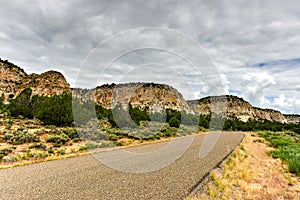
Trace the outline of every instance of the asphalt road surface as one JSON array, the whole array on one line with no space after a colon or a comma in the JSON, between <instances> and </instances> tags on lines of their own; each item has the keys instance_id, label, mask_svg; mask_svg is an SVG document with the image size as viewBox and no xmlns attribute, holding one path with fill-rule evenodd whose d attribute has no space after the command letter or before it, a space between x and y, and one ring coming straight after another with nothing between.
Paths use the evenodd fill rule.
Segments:
<instances>
[{"instance_id":1,"label":"asphalt road surface","mask_svg":"<svg viewBox=\"0 0 300 200\"><path fill-rule=\"evenodd\" d=\"M211 151L207 151L207 155L199 153L202 145L202 151L210 148L205 146L209 141L208 137L203 135L192 137L184 137L176 139L172 142L164 142L129 148L125 152L120 150L98 153L93 155L76 157L72 158L53 161L0 170L0 199L91 199L183 199L202 178L204 176L230 153L241 141L243 137L243 133L233 132L224 132L220 136L217 142L213 147Z\"/></svg>"}]
</instances>

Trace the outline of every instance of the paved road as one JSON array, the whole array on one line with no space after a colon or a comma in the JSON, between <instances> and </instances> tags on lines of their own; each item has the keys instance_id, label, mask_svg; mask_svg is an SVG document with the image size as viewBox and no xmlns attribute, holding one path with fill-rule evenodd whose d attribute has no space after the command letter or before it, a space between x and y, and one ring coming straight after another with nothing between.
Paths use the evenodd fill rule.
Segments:
<instances>
[{"instance_id":1,"label":"paved road","mask_svg":"<svg viewBox=\"0 0 300 200\"><path fill-rule=\"evenodd\" d=\"M218 141L210 153L203 158L199 159L199 149L204 139L204 135L196 136L189 147L181 157L169 165L168 160L172 153L165 148L167 153L156 154L158 149L162 149L168 145L176 153L176 149L185 149L181 147L189 141L186 137L177 139L178 148L174 145L167 144L168 142L153 144L130 148L127 150L146 157L144 162L138 164L130 161L130 156L125 158L119 156L118 151L113 151L106 153L99 153L95 155L84 156L35 164L7 169L0 170L0 199L89 199L183 199L198 182L201 178L220 162L227 154L239 144L243 137L242 133L227 133L222 133ZM166 160L167 166L159 170L153 170L157 165L151 163L156 163L157 160ZM97 160L100 159L105 163L108 156L116 157L110 160L107 164L112 166L113 168L108 167ZM142 168L135 166L137 165L149 169L144 173L135 173ZM132 168L134 173L125 171ZM124 171L115 170L120 166L120 170L125 169ZM145 152L151 152L146 155Z\"/></svg>"}]
</instances>

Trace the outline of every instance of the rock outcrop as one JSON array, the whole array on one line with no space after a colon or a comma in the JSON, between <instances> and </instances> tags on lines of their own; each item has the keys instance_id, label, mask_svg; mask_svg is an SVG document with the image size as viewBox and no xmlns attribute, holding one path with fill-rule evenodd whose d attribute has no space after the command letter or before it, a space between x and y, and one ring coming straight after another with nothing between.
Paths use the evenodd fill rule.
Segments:
<instances>
[{"instance_id":1,"label":"rock outcrop","mask_svg":"<svg viewBox=\"0 0 300 200\"><path fill-rule=\"evenodd\" d=\"M22 81L27 75L24 70L17 66L5 60L6 61L4 61L0 59L0 95L4 94L5 101L11 97L15 96L18 90L18 84L19 86L22 82Z\"/></svg>"},{"instance_id":2,"label":"rock outcrop","mask_svg":"<svg viewBox=\"0 0 300 200\"><path fill-rule=\"evenodd\" d=\"M300 122L300 115L286 114L284 116L286 119L288 124L289 123L295 123L293 124L298 123Z\"/></svg>"},{"instance_id":3,"label":"rock outcrop","mask_svg":"<svg viewBox=\"0 0 300 200\"><path fill-rule=\"evenodd\" d=\"M287 121L283 114L278 111L270 109L264 109L253 107L251 104L239 97L230 95L226 95L224 96L207 97L199 100L187 101L188 104L192 110L196 113L205 115L209 114L213 112L219 115L224 113L229 118L235 117L245 122L249 120L261 120L265 119L270 121L274 121L284 123L288 122Z\"/></svg>"},{"instance_id":4,"label":"rock outcrop","mask_svg":"<svg viewBox=\"0 0 300 200\"><path fill-rule=\"evenodd\" d=\"M16 96L22 92L26 88L31 88L34 95L44 95L48 96L62 93L64 90L71 91L70 86L63 75L59 72L54 71L50 71L40 74L33 74L27 75L24 70L17 66L7 61L0 60L0 95L4 94L5 99L6 101Z\"/></svg>"},{"instance_id":5,"label":"rock outcrop","mask_svg":"<svg viewBox=\"0 0 300 200\"><path fill-rule=\"evenodd\" d=\"M147 109L151 112L159 112L166 109L171 109L179 111L184 111L188 113L207 115L213 113L220 115L225 115L230 118L235 117L243 121L247 121L252 119L259 120L267 120L285 123L296 123L300 122L300 115L284 115L277 110L256 108L239 97L228 95L202 98L198 100L186 101L180 93L174 88L165 84L148 83L107 84L92 89L71 89L69 84L61 73L54 71L50 71L40 74L33 74L27 75L23 69L9 62L0 59L0 95L4 95L6 101L18 95L26 88L31 88L34 95L44 95L49 96L55 94L59 94L66 90L73 92L73 95L84 100L91 100L101 105L106 108L112 108L118 103L125 105L124 108L126 108L129 102L134 108Z\"/></svg>"},{"instance_id":6,"label":"rock outcrop","mask_svg":"<svg viewBox=\"0 0 300 200\"><path fill-rule=\"evenodd\" d=\"M172 109L174 110L190 112L190 108L181 94L174 88L170 86L162 84L148 83L128 83L126 84L109 84L103 85L91 90L82 90L78 89L74 90L74 94L78 97L84 99L82 100L90 99L106 108L111 108L119 103L126 106L129 102L134 108L144 109L148 109L152 112L159 112L165 109Z\"/></svg>"}]
</instances>

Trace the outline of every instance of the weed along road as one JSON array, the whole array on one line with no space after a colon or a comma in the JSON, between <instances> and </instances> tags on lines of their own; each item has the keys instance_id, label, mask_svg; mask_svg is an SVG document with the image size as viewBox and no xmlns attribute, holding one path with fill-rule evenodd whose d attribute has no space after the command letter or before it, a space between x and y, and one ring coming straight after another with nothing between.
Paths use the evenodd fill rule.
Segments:
<instances>
[{"instance_id":1,"label":"weed along road","mask_svg":"<svg viewBox=\"0 0 300 200\"><path fill-rule=\"evenodd\" d=\"M192 141L187 137L177 138L175 142L163 142L127 148L125 154L123 150L114 150L91 155L53 161L0 170L0 199L91 199L183 199L202 178L231 152L241 141L243 137L243 133L233 132L223 132L216 143L206 156L201 156L199 152L202 143L205 139L205 135L195 136ZM175 154L181 151L185 151L181 156L177 156L175 162L170 159ZM133 162L131 160L134 155L140 156ZM156 169L162 163L164 168ZM188 148L185 147L190 142Z\"/></svg>"}]
</instances>

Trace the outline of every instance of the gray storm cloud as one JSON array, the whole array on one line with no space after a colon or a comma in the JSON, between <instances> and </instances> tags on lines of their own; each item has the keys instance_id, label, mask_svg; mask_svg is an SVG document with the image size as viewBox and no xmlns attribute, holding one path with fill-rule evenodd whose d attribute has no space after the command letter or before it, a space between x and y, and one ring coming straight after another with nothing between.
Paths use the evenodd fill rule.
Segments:
<instances>
[{"instance_id":1,"label":"gray storm cloud","mask_svg":"<svg viewBox=\"0 0 300 200\"><path fill-rule=\"evenodd\" d=\"M236 2L228 1L152 1L146 2L130 0L120 1L89 0L85 1L40 1L36 0L18 1L0 1L0 57L11 61L21 66L29 73L38 73L51 69L63 72L69 82L74 87L79 70L88 54L100 43L112 36L126 30L142 27L161 27L176 30L189 36L202 46L207 55L216 66L222 81L222 87L217 90L221 93L226 93L232 91L238 91L245 94L249 101L257 106L268 106L288 113L299 113L299 101L290 99L299 99L300 95L297 88L299 84L299 70L300 34L300 19L298 1L240 1ZM187 63L163 52L140 51L121 58L115 63L113 69L103 77L99 83L109 82L115 76L121 79L127 68L134 66L150 63L149 58L155 63L181 70L190 67ZM194 97L185 85L188 79L190 88L196 88L195 97L206 97L208 89L204 81L216 80L216 75L206 73L205 77L195 73L200 80L194 79L193 74L187 72L173 81L156 76L155 81L164 81L178 88L187 99ZM120 40L115 46L110 46L110 51L100 52L104 57L104 61L122 46L126 46L129 41L140 39L142 41L156 41L165 46L182 47L179 39L171 36L160 41L160 34L148 32L138 38L128 38ZM97 82L91 84L89 80L97 71L103 71L102 60L94 63L94 68L87 70L85 75L86 79L80 80L80 84L89 87L95 86ZM273 77L274 83L260 89L264 84L252 77L251 81L245 80L245 75L251 73L262 73ZM144 74L144 80L148 81L156 73L159 65L145 65L150 72ZM190 55L198 53L192 48L185 48ZM272 97L275 102L268 102L266 97ZM287 61L274 65L279 60ZM141 79L131 74L130 78ZM220 84L215 83L213 87L218 88ZM283 101L288 102L288 110L286 105ZM263 67L258 64L265 63ZM204 65L207 59L203 59Z\"/></svg>"}]
</instances>

